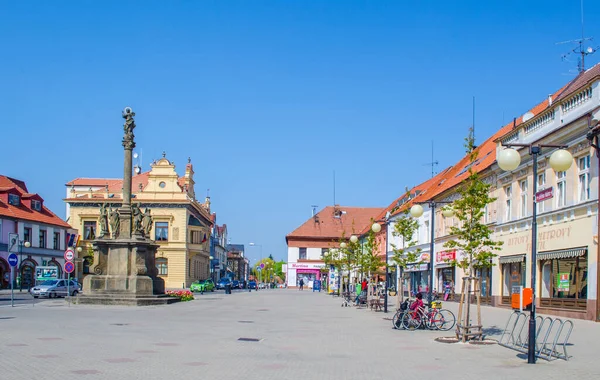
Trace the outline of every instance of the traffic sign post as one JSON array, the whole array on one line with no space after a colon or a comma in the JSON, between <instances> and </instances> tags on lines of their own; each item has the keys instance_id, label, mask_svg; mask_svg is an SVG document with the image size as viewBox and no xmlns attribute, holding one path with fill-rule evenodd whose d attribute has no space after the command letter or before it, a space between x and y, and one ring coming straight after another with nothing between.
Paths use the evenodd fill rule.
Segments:
<instances>
[{"instance_id":1,"label":"traffic sign post","mask_svg":"<svg viewBox=\"0 0 600 380\"><path fill-rule=\"evenodd\" d=\"M64 271L69 274L73 272L74 270L74 263L71 261L66 261L64 265ZM66 280L67 282L67 297L69 308L70 306L70 295L71 297L70 290L70 276L67 276ZM69 251L68 249L65 253L65 258L67 254L68 250Z\"/></svg>"},{"instance_id":2,"label":"traffic sign post","mask_svg":"<svg viewBox=\"0 0 600 380\"><path fill-rule=\"evenodd\" d=\"M8 262L11 267L10 277L11 289L11 307L14 307L14 269L18 264L18 256L14 253L10 253L8 257Z\"/></svg>"},{"instance_id":3,"label":"traffic sign post","mask_svg":"<svg viewBox=\"0 0 600 380\"><path fill-rule=\"evenodd\" d=\"M71 262L74 258L75 252L74 254L74 250L70 249L70 248L66 250L64 254L64 257L67 262Z\"/></svg>"}]
</instances>

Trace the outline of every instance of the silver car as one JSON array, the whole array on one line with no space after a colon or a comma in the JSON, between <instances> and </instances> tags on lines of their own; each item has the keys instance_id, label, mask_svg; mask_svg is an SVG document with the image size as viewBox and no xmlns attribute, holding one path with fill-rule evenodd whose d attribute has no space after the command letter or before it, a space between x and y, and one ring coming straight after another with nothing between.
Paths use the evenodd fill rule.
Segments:
<instances>
[{"instance_id":1,"label":"silver car","mask_svg":"<svg viewBox=\"0 0 600 380\"><path fill-rule=\"evenodd\" d=\"M75 297L81 290L81 286L76 282L72 280L69 280L69 284L67 284L67 280L59 279L54 280L46 280L31 288L30 291L31 294L34 298L43 297L53 298L58 297L64 297L67 295L67 291L69 291L70 295Z\"/></svg>"}]
</instances>

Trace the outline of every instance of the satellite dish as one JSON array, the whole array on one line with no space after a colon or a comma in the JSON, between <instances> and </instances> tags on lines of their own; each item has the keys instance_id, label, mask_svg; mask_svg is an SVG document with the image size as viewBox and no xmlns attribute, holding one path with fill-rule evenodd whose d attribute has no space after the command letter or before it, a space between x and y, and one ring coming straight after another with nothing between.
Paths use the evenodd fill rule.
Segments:
<instances>
[{"instance_id":1,"label":"satellite dish","mask_svg":"<svg viewBox=\"0 0 600 380\"><path fill-rule=\"evenodd\" d=\"M522 122L525 122L533 118L534 116L534 114L530 112L528 112L524 114L522 118Z\"/></svg>"},{"instance_id":2,"label":"satellite dish","mask_svg":"<svg viewBox=\"0 0 600 380\"><path fill-rule=\"evenodd\" d=\"M587 49L587 53L588 53L590 54L594 52L594 49L592 47L588 47Z\"/></svg>"},{"instance_id":3,"label":"satellite dish","mask_svg":"<svg viewBox=\"0 0 600 380\"><path fill-rule=\"evenodd\" d=\"M137 159L138 158L138 154L136 153L134 153L133 156L134 159Z\"/></svg>"}]
</instances>

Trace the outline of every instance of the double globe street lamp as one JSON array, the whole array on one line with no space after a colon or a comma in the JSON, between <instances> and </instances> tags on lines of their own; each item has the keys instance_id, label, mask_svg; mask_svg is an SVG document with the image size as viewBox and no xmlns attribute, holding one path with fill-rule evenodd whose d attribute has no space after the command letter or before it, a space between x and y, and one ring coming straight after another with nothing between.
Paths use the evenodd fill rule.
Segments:
<instances>
[{"instance_id":1,"label":"double globe street lamp","mask_svg":"<svg viewBox=\"0 0 600 380\"><path fill-rule=\"evenodd\" d=\"M536 199L537 187L537 164L538 157L541 153L541 148L560 148L552 153L549 162L550 166L557 172L566 171L571 167L573 160L572 155L566 150L566 146L561 145L505 144L506 149L500 151L497 156L497 161L500 168L505 171L513 171L521 164L521 156L519 152L511 147L524 147L529 148L529 154L533 156L533 195L532 232L531 261L531 280L532 300L530 314L528 337L528 364L535 364L536 358L535 354L536 340L536 305L537 245L537 203Z\"/></svg>"}]
</instances>

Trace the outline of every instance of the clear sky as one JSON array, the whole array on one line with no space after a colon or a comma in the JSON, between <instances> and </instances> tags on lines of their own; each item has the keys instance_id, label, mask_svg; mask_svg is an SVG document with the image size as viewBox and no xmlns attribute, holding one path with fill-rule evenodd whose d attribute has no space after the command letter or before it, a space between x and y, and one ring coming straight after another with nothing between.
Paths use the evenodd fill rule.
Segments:
<instances>
[{"instance_id":1,"label":"clear sky","mask_svg":"<svg viewBox=\"0 0 600 380\"><path fill-rule=\"evenodd\" d=\"M249 257L259 257L260 247L247 247L250 242L262 245L263 256L286 257L285 236L311 216L311 205L322 207L333 204L332 174L336 171L336 203L351 206L386 206L409 186L418 184L431 176L431 144L433 140L439 170L455 163L464 154L463 140L472 121L472 96L476 97L476 135L481 141L573 78L577 59L563 63L561 56L576 45L555 43L581 37L580 0L544 1L354 1L350 0L242 1L4 1L0 2L0 129L3 133L0 154L0 173L25 180L32 191L40 193L50 208L64 218L65 183L76 177L119 177L122 172L122 108L130 106L136 111L138 152L142 150L144 172L164 150L182 175L189 155L196 171L196 192L202 200L208 187L219 224L226 223L232 243L246 244ZM599 36L600 1L585 1L586 36ZM587 68L600 60L600 52L587 58Z\"/></svg>"}]
</instances>

